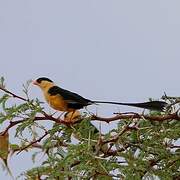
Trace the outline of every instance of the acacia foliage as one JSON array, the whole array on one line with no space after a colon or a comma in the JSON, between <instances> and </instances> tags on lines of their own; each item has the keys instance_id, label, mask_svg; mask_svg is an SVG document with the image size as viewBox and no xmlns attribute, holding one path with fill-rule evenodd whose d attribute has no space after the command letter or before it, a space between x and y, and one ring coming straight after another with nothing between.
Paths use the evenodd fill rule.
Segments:
<instances>
[{"instance_id":1,"label":"acacia foliage","mask_svg":"<svg viewBox=\"0 0 180 180\"><path fill-rule=\"evenodd\" d=\"M14 144L9 143L9 152L15 156L19 153L27 153L33 150L32 161L36 162L36 157L43 153L46 157L40 166L28 170L22 173L19 177L23 177L28 180L41 179L53 180L66 179L135 179L135 180L159 177L161 179L180 179L180 147L178 143L180 135L180 119L177 112L177 118L174 119L170 118L159 121L147 119L142 115L134 117L116 119L118 127L103 135L91 122L95 120L101 122L100 118L85 113L80 117L73 121L64 121L63 118L48 114L43 107L43 105L38 99L30 100L28 94L28 84L23 86L23 90L25 97L21 97L7 90L4 85L4 78L1 79L0 114L0 124L9 123L2 131L1 135L6 134L10 129L14 128L16 132L14 136L20 143ZM149 117L164 117L171 112L162 113L158 112L149 112ZM51 126L46 125L50 120ZM77 139L72 141L72 136ZM171 103L177 101L171 99Z\"/></svg>"}]
</instances>

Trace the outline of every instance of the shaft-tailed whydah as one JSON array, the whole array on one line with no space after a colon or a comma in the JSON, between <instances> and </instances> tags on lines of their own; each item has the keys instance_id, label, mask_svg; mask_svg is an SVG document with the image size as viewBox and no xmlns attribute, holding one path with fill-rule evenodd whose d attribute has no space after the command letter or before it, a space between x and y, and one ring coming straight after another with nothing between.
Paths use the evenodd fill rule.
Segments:
<instances>
[{"instance_id":1,"label":"shaft-tailed whydah","mask_svg":"<svg viewBox=\"0 0 180 180\"><path fill-rule=\"evenodd\" d=\"M34 84L40 87L43 92L45 98L49 105L56 110L67 112L76 111L76 110L81 109L87 106L94 104L102 103L109 104L121 105L130 106L147 109L151 110L162 111L164 110L167 105L167 103L163 101L152 101L140 103L126 103L118 102L106 101L102 101L90 100L83 97L78 94L62 88L56 85L53 81L48 78L44 77L42 77L32 82Z\"/></svg>"}]
</instances>

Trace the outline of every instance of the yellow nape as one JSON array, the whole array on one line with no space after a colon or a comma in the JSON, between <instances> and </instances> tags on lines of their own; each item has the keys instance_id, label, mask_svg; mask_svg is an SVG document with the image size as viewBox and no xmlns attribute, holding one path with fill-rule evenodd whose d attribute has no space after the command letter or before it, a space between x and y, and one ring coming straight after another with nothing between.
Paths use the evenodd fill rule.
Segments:
<instances>
[{"instance_id":1,"label":"yellow nape","mask_svg":"<svg viewBox=\"0 0 180 180\"><path fill-rule=\"evenodd\" d=\"M40 87L43 92L49 90L49 88L53 87L55 84L53 82L45 81L40 82L42 83L35 84Z\"/></svg>"}]
</instances>

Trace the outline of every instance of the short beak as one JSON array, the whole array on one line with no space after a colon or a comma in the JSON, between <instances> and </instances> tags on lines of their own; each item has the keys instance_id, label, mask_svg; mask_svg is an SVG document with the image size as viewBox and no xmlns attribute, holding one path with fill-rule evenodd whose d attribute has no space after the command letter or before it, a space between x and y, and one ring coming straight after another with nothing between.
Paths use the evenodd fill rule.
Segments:
<instances>
[{"instance_id":1,"label":"short beak","mask_svg":"<svg viewBox=\"0 0 180 180\"><path fill-rule=\"evenodd\" d=\"M32 81L33 86L34 85L38 85L37 81Z\"/></svg>"}]
</instances>

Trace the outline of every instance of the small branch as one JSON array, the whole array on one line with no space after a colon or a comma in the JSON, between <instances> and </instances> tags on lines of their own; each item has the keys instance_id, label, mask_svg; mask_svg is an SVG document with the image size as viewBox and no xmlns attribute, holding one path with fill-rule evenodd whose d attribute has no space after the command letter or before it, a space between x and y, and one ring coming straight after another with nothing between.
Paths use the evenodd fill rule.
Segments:
<instances>
[{"instance_id":1,"label":"small branch","mask_svg":"<svg viewBox=\"0 0 180 180\"><path fill-rule=\"evenodd\" d=\"M77 160L72 164L69 166L72 168L75 166L80 164L82 162L80 160Z\"/></svg>"},{"instance_id":2,"label":"small branch","mask_svg":"<svg viewBox=\"0 0 180 180\"><path fill-rule=\"evenodd\" d=\"M111 156L115 156L119 153L124 151L129 147L131 146L129 144L125 144L122 148L119 148L115 150L111 150L104 152L103 151L104 155L103 157L105 158Z\"/></svg>"},{"instance_id":3,"label":"small branch","mask_svg":"<svg viewBox=\"0 0 180 180\"><path fill-rule=\"evenodd\" d=\"M134 119L138 118L138 119L142 118L152 121L158 121L173 120L180 120L180 117L178 117L177 113L170 114L164 115L154 115L152 116L148 115L140 114L134 113L136 114L119 114L113 117L108 118L104 118L94 115L91 117L91 120L96 120L103 121L109 123L113 121L125 119Z\"/></svg>"},{"instance_id":4,"label":"small branch","mask_svg":"<svg viewBox=\"0 0 180 180\"><path fill-rule=\"evenodd\" d=\"M29 100L15 94L8 90L1 87L0 86L0 90L1 90L11 95L12 95L12 97L20 99L24 101L29 102Z\"/></svg>"},{"instance_id":5,"label":"small branch","mask_svg":"<svg viewBox=\"0 0 180 180\"><path fill-rule=\"evenodd\" d=\"M56 144L49 147L48 147L46 151L50 149L60 147L58 146L66 147L69 145L64 142L59 142L57 143ZM39 149L44 150L43 145L42 145L39 143L33 143L35 144L31 144L32 149L33 148L35 148ZM22 148L18 148L20 147L16 148L12 150L12 154L18 151L18 153L16 154L21 153L19 151L22 151Z\"/></svg>"},{"instance_id":6,"label":"small branch","mask_svg":"<svg viewBox=\"0 0 180 180\"><path fill-rule=\"evenodd\" d=\"M174 148L180 148L180 145L170 145L169 147L173 149Z\"/></svg>"},{"instance_id":7,"label":"small branch","mask_svg":"<svg viewBox=\"0 0 180 180\"><path fill-rule=\"evenodd\" d=\"M36 140L33 141L29 144L21 149L17 154L18 154L25 150L34 144L35 144L41 141L44 137L48 135L48 131L46 131L45 134Z\"/></svg>"},{"instance_id":8,"label":"small branch","mask_svg":"<svg viewBox=\"0 0 180 180\"><path fill-rule=\"evenodd\" d=\"M52 116L45 113L44 114L43 112L44 116L38 116L34 117L34 120L32 121L37 121L48 120L53 121L58 124L63 124L69 126L73 124L73 122L70 122L55 118ZM25 119L13 121L10 121L10 123L6 129L2 132L0 134L4 135L5 133L6 135L7 131L18 124L22 123L30 119L26 118Z\"/></svg>"},{"instance_id":9,"label":"small branch","mask_svg":"<svg viewBox=\"0 0 180 180\"><path fill-rule=\"evenodd\" d=\"M117 141L121 135L123 135L125 132L129 130L129 126L125 126L122 130L121 132L120 132L116 135L110 139L106 140L107 141L102 141L101 145L102 143L102 145L112 142L117 142Z\"/></svg>"},{"instance_id":10,"label":"small branch","mask_svg":"<svg viewBox=\"0 0 180 180\"><path fill-rule=\"evenodd\" d=\"M141 118L146 119L152 121L159 121L174 120L180 120L180 118L177 114L177 113L170 114L164 115L153 115L153 116L141 114L133 113L129 113L131 114L119 114L113 117L107 118L105 118L94 115L91 118L92 121L96 120L105 122L110 123L110 122L125 119L139 119ZM35 121L48 120L53 121L58 124L63 124L67 126L70 126L76 123L81 122L81 121L82 120L73 122L71 121L65 121L61 119L57 118L55 118L51 115L46 114L48 113L43 112L43 115L45 116L36 116L33 121ZM11 120L9 125L2 134L4 134L11 128L18 124L30 119L26 118L25 119L13 121L12 122ZM128 128L132 128L132 127L128 127ZM133 128L137 128L135 127L133 127Z\"/></svg>"},{"instance_id":11,"label":"small branch","mask_svg":"<svg viewBox=\"0 0 180 180\"><path fill-rule=\"evenodd\" d=\"M5 135L7 133L9 129L18 124L23 122L25 120L18 120L16 121L10 121L10 123L8 127L2 132L0 133L1 135Z\"/></svg>"}]
</instances>

